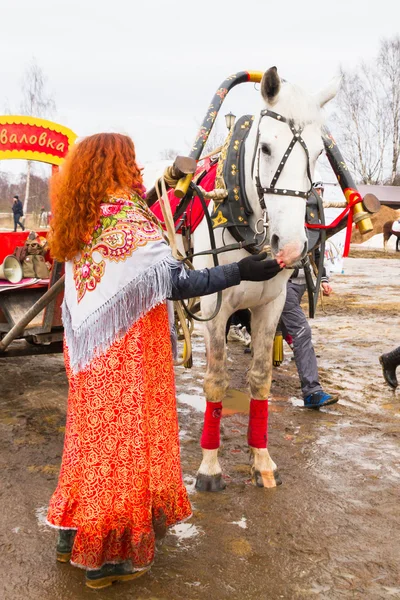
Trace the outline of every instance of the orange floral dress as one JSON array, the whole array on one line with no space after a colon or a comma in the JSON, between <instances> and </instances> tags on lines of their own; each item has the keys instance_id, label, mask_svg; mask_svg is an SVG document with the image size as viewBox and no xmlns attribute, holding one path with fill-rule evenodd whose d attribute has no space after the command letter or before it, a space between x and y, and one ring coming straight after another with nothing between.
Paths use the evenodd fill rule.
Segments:
<instances>
[{"instance_id":1,"label":"orange floral dress","mask_svg":"<svg viewBox=\"0 0 400 600\"><path fill-rule=\"evenodd\" d=\"M181 474L173 363L166 303L156 306L137 321L121 339L115 341L105 354L93 359L86 368L75 374L70 369L67 349L65 354L69 385L68 410L63 459L57 488L51 500L48 512L48 523L56 528L77 529L71 559L72 564L88 569L98 569L104 564L131 560L134 568L144 568L152 563L155 549L155 537L165 533L166 528L190 516L191 508Z\"/></svg>"}]
</instances>

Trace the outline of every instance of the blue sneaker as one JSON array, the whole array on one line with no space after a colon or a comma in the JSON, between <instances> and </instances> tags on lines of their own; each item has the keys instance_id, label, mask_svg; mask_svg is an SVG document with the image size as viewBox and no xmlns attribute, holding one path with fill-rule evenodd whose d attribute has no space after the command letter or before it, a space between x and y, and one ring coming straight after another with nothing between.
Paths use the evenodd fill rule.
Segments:
<instances>
[{"instance_id":1,"label":"blue sneaker","mask_svg":"<svg viewBox=\"0 0 400 600\"><path fill-rule=\"evenodd\" d=\"M326 393L322 391L315 392L311 394L304 398L304 408L317 409L321 407L333 404L338 402L338 397L330 395L331 394Z\"/></svg>"}]
</instances>

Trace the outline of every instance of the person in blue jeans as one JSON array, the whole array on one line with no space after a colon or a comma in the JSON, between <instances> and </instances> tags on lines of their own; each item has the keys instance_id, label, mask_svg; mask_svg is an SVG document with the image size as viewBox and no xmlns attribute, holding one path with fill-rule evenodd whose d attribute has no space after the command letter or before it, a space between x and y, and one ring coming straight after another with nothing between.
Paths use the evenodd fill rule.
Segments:
<instances>
[{"instance_id":1,"label":"person in blue jeans","mask_svg":"<svg viewBox=\"0 0 400 600\"><path fill-rule=\"evenodd\" d=\"M301 385L305 408L317 409L337 402L338 398L324 391L319 381L317 361L313 344L310 325L300 305L303 296L306 290L306 283L301 269L287 283L287 297L281 317L282 332L285 338L288 333L293 338L293 353ZM333 291L324 272L321 285L324 295L328 296Z\"/></svg>"},{"instance_id":2,"label":"person in blue jeans","mask_svg":"<svg viewBox=\"0 0 400 600\"><path fill-rule=\"evenodd\" d=\"M306 290L306 286L303 269L296 270L287 284L287 295L280 321L280 326L285 339L289 334L292 338L291 346L300 381L305 408L316 409L338 402L338 397L324 391L319 381L318 366L312 339L311 328L301 306L301 300ZM233 316L250 331L250 310L236 312ZM323 294L328 296L333 292L324 269L321 283ZM315 250L315 257L318 262L318 250ZM229 321L227 329L229 331Z\"/></svg>"},{"instance_id":3,"label":"person in blue jeans","mask_svg":"<svg viewBox=\"0 0 400 600\"><path fill-rule=\"evenodd\" d=\"M305 408L317 409L337 402L339 398L323 391L319 379L317 362L312 340L311 328L300 304L307 287L304 272L301 267L295 270L287 284L287 297L281 317L282 331L285 338L288 333L293 339L293 348L294 358L300 379ZM313 184L313 192L307 202L307 222L316 222L317 195L323 198L324 186L323 182L319 181ZM332 289L324 267L321 280L322 293L326 296L330 296ZM313 252L314 259L317 265L320 259L320 250L318 246Z\"/></svg>"}]
</instances>

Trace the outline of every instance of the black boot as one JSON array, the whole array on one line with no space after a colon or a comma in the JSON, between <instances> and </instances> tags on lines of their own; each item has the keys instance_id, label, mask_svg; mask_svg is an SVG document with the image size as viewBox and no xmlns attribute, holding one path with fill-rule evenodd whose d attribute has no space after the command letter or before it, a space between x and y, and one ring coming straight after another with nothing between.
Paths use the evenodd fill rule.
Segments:
<instances>
[{"instance_id":1,"label":"black boot","mask_svg":"<svg viewBox=\"0 0 400 600\"><path fill-rule=\"evenodd\" d=\"M118 564L105 564L100 569L94 570L86 570L86 586L95 589L99 589L111 586L114 582L121 581L130 581L144 575L151 567L148 567L138 571L133 569L129 561Z\"/></svg>"},{"instance_id":2,"label":"black boot","mask_svg":"<svg viewBox=\"0 0 400 600\"><path fill-rule=\"evenodd\" d=\"M56 551L57 551L57 561L64 563L69 562L71 556L74 540L76 534L76 530L67 529L63 530L59 530L59 534Z\"/></svg>"},{"instance_id":3,"label":"black boot","mask_svg":"<svg viewBox=\"0 0 400 600\"><path fill-rule=\"evenodd\" d=\"M400 364L400 346L391 352L381 355L379 359L381 366L382 364L383 374L385 380L390 387L394 389L398 386L398 382L396 374L396 369Z\"/></svg>"}]
</instances>

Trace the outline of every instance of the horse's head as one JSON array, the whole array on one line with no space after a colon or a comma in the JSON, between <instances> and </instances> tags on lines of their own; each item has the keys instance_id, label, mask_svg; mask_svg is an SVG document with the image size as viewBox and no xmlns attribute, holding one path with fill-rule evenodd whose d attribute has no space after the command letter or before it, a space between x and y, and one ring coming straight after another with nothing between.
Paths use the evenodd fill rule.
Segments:
<instances>
[{"instance_id":1,"label":"horse's head","mask_svg":"<svg viewBox=\"0 0 400 600\"><path fill-rule=\"evenodd\" d=\"M334 80L327 88L316 95L309 95L297 87L280 79L276 67L272 67L264 74L261 84L261 93L266 106L261 112L259 120L253 174L261 205L265 204L268 216L271 248L274 255L280 255L287 265L292 265L307 253L307 239L304 226L306 200L311 189L315 164L323 149L322 134L323 115L321 109L336 94L340 80Z\"/></svg>"}]
</instances>

